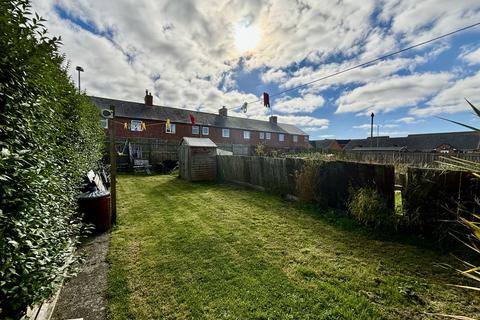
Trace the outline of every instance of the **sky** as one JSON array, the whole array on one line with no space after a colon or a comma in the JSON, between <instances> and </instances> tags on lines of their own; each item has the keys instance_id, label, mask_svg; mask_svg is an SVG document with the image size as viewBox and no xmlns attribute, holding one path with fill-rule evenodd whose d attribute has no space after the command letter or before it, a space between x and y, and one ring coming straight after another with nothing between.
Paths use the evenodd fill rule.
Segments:
<instances>
[{"instance_id":1,"label":"sky","mask_svg":"<svg viewBox=\"0 0 480 320\"><path fill-rule=\"evenodd\" d=\"M480 23L480 0L385 0L381 1L359 0L264 0L161 1L157 0L32 0L33 9L47 20L45 24L51 36L61 36L63 44L61 51L67 56L73 81L77 81L75 66L82 66L85 71L81 75L81 87L90 95L141 102L147 88L154 96L154 104L217 113L222 106L230 108L229 115L266 120L272 114L278 116L279 121L296 125L309 134L311 140L330 138L342 139L367 137L370 133L370 113L375 112L375 135L403 136L416 133L463 131L463 128L440 119L442 117L479 126L464 97L480 107L480 26L389 58L280 95L275 94L355 65L475 23ZM260 100L263 92L271 93L271 109L265 108ZM246 114L239 109L244 102L249 102Z\"/></svg>"}]
</instances>

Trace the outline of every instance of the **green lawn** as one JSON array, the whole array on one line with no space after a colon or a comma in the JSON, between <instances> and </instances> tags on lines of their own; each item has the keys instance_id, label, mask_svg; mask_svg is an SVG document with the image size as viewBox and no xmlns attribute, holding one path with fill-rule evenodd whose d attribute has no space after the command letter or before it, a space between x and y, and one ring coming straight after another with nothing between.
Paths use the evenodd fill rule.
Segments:
<instances>
[{"instance_id":1,"label":"green lawn","mask_svg":"<svg viewBox=\"0 0 480 320\"><path fill-rule=\"evenodd\" d=\"M480 317L480 298L471 292L446 285L461 281L449 271L436 266L440 262L452 262L452 258L416 246L379 240L355 226L332 222L332 214L323 214L315 209L284 201L278 196L230 186L211 183L189 183L172 176L120 176L118 184L118 226L112 234L109 256L111 267L109 274L109 315L111 319L325 319L432 319L424 313L445 313L475 317Z\"/></svg>"}]
</instances>

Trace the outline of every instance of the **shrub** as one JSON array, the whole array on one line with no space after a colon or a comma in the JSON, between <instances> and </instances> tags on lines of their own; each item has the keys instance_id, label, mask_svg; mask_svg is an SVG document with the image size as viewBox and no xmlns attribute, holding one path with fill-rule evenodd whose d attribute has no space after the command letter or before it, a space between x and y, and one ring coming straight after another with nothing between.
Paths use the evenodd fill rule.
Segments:
<instances>
[{"instance_id":1,"label":"shrub","mask_svg":"<svg viewBox=\"0 0 480 320\"><path fill-rule=\"evenodd\" d=\"M266 145L261 143L260 143L255 146L255 155L258 156L266 156L267 154L266 149Z\"/></svg>"},{"instance_id":2,"label":"shrub","mask_svg":"<svg viewBox=\"0 0 480 320\"><path fill-rule=\"evenodd\" d=\"M27 307L50 296L64 277L68 275L69 267L73 262L71 253L77 241L81 224L76 212L76 198L82 178L100 159L103 137L99 122L99 114L88 98L77 93L75 87L67 75L67 67L62 67L65 59L58 52L60 41L57 37L49 38L40 17L31 15L28 0L8 0L0 2L0 45L2 52L0 63L0 182L0 319L18 319Z\"/></svg>"},{"instance_id":3,"label":"shrub","mask_svg":"<svg viewBox=\"0 0 480 320\"><path fill-rule=\"evenodd\" d=\"M388 208L385 201L376 190L369 188L360 188L358 189L350 189L350 196L347 205L347 207L351 215L361 224L365 226L378 227L382 225L388 224L391 216L391 212Z\"/></svg>"}]
</instances>

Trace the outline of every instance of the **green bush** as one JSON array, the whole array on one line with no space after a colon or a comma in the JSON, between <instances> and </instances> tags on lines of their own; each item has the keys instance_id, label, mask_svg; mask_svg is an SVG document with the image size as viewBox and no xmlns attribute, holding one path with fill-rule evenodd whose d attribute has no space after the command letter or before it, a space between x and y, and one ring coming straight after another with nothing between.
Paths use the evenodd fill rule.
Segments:
<instances>
[{"instance_id":1,"label":"green bush","mask_svg":"<svg viewBox=\"0 0 480 320\"><path fill-rule=\"evenodd\" d=\"M265 144L260 143L255 146L255 155L258 156L262 156L262 157L267 155L266 146Z\"/></svg>"},{"instance_id":2,"label":"green bush","mask_svg":"<svg viewBox=\"0 0 480 320\"><path fill-rule=\"evenodd\" d=\"M361 225L375 227L388 224L392 215L391 211L388 208L385 201L376 190L369 188L350 189L350 196L347 205L349 212Z\"/></svg>"},{"instance_id":3,"label":"green bush","mask_svg":"<svg viewBox=\"0 0 480 320\"><path fill-rule=\"evenodd\" d=\"M48 37L41 18L31 14L29 0L5 0L0 3L0 46L2 50L0 61L0 259L0 318L13 319L20 317L25 308L50 296L62 279L68 275L69 267L73 262L71 253L77 242L81 223L76 211L76 198L82 178L88 170L93 168L100 158L103 138L99 123L98 112L86 96L79 95L67 74L67 67L62 67L65 58L59 54L60 39Z\"/></svg>"}]
</instances>

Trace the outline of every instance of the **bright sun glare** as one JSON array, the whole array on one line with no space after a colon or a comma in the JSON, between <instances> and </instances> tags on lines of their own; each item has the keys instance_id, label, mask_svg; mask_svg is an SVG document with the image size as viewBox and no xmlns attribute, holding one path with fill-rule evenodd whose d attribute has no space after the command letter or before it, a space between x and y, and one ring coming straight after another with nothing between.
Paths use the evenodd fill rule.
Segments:
<instances>
[{"instance_id":1,"label":"bright sun glare","mask_svg":"<svg viewBox=\"0 0 480 320\"><path fill-rule=\"evenodd\" d=\"M258 43L260 39L260 32L259 28L253 25L247 26L240 24L235 27L235 44L239 52L243 53L250 50L254 49Z\"/></svg>"}]
</instances>

